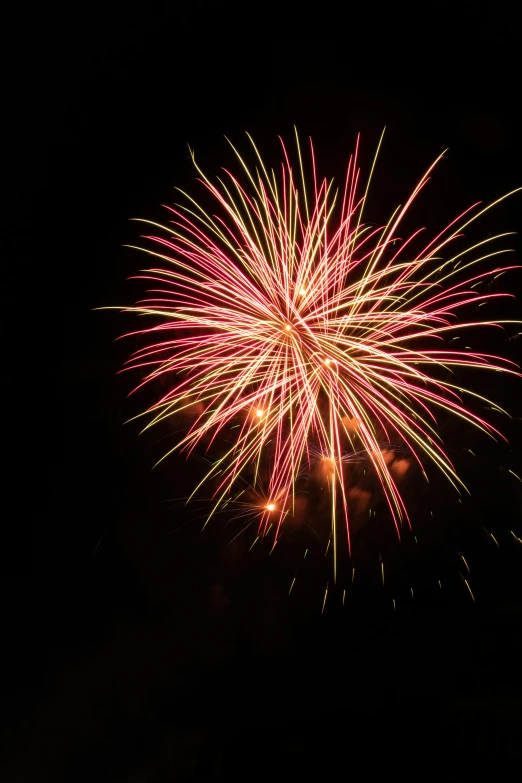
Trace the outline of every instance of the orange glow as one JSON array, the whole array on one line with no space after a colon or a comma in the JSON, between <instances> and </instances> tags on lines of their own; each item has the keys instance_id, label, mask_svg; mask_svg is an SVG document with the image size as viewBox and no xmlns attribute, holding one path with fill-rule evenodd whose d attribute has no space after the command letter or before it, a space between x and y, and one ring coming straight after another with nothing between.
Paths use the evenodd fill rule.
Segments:
<instances>
[{"instance_id":1,"label":"orange glow","mask_svg":"<svg viewBox=\"0 0 522 783\"><path fill-rule=\"evenodd\" d=\"M359 429L361 422L357 417L349 417L347 416L342 418L342 422L349 433L354 433Z\"/></svg>"},{"instance_id":2,"label":"orange glow","mask_svg":"<svg viewBox=\"0 0 522 783\"><path fill-rule=\"evenodd\" d=\"M401 478L405 475L408 470L410 466L410 460L402 458L404 459L398 459L393 462L390 467L391 471L397 479Z\"/></svg>"},{"instance_id":3,"label":"orange glow","mask_svg":"<svg viewBox=\"0 0 522 783\"><path fill-rule=\"evenodd\" d=\"M334 473L335 471L335 461L333 458L329 457L324 457L323 459L323 463L324 467L327 472Z\"/></svg>"},{"instance_id":4,"label":"orange glow","mask_svg":"<svg viewBox=\"0 0 522 783\"><path fill-rule=\"evenodd\" d=\"M368 506L371 496L370 492L361 489L357 487L353 487L348 490L347 495L353 506L354 513L359 514L365 512Z\"/></svg>"},{"instance_id":5,"label":"orange glow","mask_svg":"<svg viewBox=\"0 0 522 783\"><path fill-rule=\"evenodd\" d=\"M393 461L395 457L395 453L391 450L385 449L381 451L385 464L388 465Z\"/></svg>"},{"instance_id":6,"label":"orange glow","mask_svg":"<svg viewBox=\"0 0 522 783\"><path fill-rule=\"evenodd\" d=\"M268 511L274 511L275 509L275 504L271 503L269 503L266 507Z\"/></svg>"}]
</instances>

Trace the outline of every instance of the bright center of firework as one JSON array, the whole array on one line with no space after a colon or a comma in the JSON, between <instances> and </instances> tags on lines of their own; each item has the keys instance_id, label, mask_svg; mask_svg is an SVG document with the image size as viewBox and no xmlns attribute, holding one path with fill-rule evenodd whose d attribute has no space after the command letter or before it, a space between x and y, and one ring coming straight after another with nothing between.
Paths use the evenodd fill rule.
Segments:
<instances>
[{"instance_id":1,"label":"bright center of firework","mask_svg":"<svg viewBox=\"0 0 522 783\"><path fill-rule=\"evenodd\" d=\"M329 365L331 362L331 361L328 357L325 361L325 364Z\"/></svg>"},{"instance_id":2,"label":"bright center of firework","mask_svg":"<svg viewBox=\"0 0 522 783\"><path fill-rule=\"evenodd\" d=\"M274 511L275 509L275 504L271 503L269 503L266 507L268 511Z\"/></svg>"},{"instance_id":3,"label":"bright center of firework","mask_svg":"<svg viewBox=\"0 0 522 783\"><path fill-rule=\"evenodd\" d=\"M331 457L324 457L323 459L324 465L326 470L328 470L333 473L335 470L335 459Z\"/></svg>"},{"instance_id":4,"label":"bright center of firework","mask_svg":"<svg viewBox=\"0 0 522 783\"><path fill-rule=\"evenodd\" d=\"M288 333L289 332L291 331L291 327L288 323L285 327L285 329Z\"/></svg>"},{"instance_id":5,"label":"bright center of firework","mask_svg":"<svg viewBox=\"0 0 522 783\"><path fill-rule=\"evenodd\" d=\"M305 295L307 292L305 288L301 288L300 290L300 294L303 295Z\"/></svg>"},{"instance_id":6,"label":"bright center of firework","mask_svg":"<svg viewBox=\"0 0 522 783\"><path fill-rule=\"evenodd\" d=\"M257 417L261 418L263 415L264 411L262 409L258 409L256 412Z\"/></svg>"}]
</instances>

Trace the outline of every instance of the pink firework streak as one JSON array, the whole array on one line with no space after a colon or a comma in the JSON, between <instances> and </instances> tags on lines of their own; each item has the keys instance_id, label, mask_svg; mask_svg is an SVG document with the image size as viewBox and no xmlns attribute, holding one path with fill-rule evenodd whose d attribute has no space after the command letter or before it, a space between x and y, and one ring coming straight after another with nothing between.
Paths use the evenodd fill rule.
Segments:
<instances>
[{"instance_id":1,"label":"pink firework streak","mask_svg":"<svg viewBox=\"0 0 522 783\"><path fill-rule=\"evenodd\" d=\"M214 504L211 514L227 503L246 474L254 488L261 481L263 501L258 508L260 536L275 530L275 540L295 501L296 479L314 460L323 459L329 476L334 574L341 535L350 550L350 527L343 467L349 453L365 453L377 475L398 534L410 518L381 444L399 439L422 467L427 459L437 466L459 493L464 487L436 431L438 408L451 412L494 438L502 434L463 404L462 392L489 403L483 396L436 377L439 368L473 367L518 374L518 365L496 356L452 349L443 339L455 330L483 325L496 326L514 321L460 321L461 310L508 294L481 294L475 285L514 266L499 266L480 273L476 265L508 251L490 249L495 236L455 253L453 243L469 224L491 207L471 206L418 252L410 250L421 231L401 240L396 233L440 157L428 169L406 202L382 228L364 225L363 212L379 147L363 195L359 195L358 143L349 163L343 189L334 191L332 181L318 179L313 147L310 139L310 186L305 180L303 157L296 132L297 164L293 169L285 144L279 174L267 168L249 135L257 163L251 170L233 146L243 171L242 179L227 171L213 184L193 161L214 208L209 211L184 192L185 204L167 208L172 217L166 226L146 221L156 233L143 237L154 243L145 252L161 265L143 271L141 278L153 282L149 298L125 310L156 318L155 326L132 334L148 335L151 344L135 352L125 367L147 371L138 387L165 376L171 384L171 390L141 415L149 417L145 429L183 411L198 411L174 449L207 451L218 441L222 450L190 497L206 482L212 483Z\"/></svg>"}]
</instances>

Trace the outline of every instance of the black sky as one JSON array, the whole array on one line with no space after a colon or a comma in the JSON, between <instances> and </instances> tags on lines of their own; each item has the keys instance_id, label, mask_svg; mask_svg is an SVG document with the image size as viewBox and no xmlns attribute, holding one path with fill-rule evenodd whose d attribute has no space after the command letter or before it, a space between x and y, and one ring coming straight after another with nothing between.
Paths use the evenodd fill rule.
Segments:
<instances>
[{"instance_id":1,"label":"black sky","mask_svg":"<svg viewBox=\"0 0 522 783\"><path fill-rule=\"evenodd\" d=\"M363 596L351 615L293 614L280 600L278 570L224 562L215 536L204 539L190 527L172 536L180 514L164 501L185 489L186 468L180 460L151 474L156 445L125 426L131 379L116 374L129 349L115 337L134 326L118 314L94 312L94 307L131 302L140 289L124 280L139 268L140 259L123 245L139 238L134 217L161 218L160 204L174 200L173 186L193 187L187 143L209 173L216 173L227 151L224 135L241 144L246 129L270 155L278 133L288 138L294 125L313 137L326 175L338 175L360 130L368 162L384 124L388 129L378 174L384 189L372 205L378 220L401 200L438 153L449 147L424 203L420 218L439 224L473 201L493 199L522 184L518 96L521 38L516 19L496 6L477 14L475 5L423 7L413 14L389 10L324 18L286 21L264 8L245 9L239 19L222 3L180 8L171 3L126 8L120 12L91 6L20 11L7 19L4 79L8 141L2 150L9 206L5 219L5 297L10 305L4 325L9 405L5 410L7 468L4 614L9 663L4 671L3 750L8 780L90 781L261 780L274 774L295 781L308 772L323 780L336 774L393 775L462 781L489 764L500 780L520 762L520 689L516 672L521 653L520 549L510 546L507 533L499 556L467 541L476 556L479 602L473 606L456 588L439 604L428 599L391 617L373 596ZM465 529L481 513L495 531L520 522L520 495L498 470L499 458L520 466L520 384L496 389L518 421L509 425L513 452L483 456L474 485L487 487L460 521ZM481 232L520 231L520 198L509 201L481 225ZM430 553L411 567L413 580L429 566ZM513 276L506 285L515 294L521 285ZM447 551L462 542L447 535ZM516 259L521 263L520 238L515 236ZM510 343L505 354L516 358L516 344Z\"/></svg>"}]
</instances>

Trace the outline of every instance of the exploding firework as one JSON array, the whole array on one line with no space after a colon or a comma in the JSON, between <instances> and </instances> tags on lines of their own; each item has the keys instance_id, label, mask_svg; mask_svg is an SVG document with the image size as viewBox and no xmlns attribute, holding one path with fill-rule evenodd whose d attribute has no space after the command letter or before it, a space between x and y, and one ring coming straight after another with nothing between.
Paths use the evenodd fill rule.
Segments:
<instances>
[{"instance_id":1,"label":"exploding firework","mask_svg":"<svg viewBox=\"0 0 522 783\"><path fill-rule=\"evenodd\" d=\"M282 140L283 161L277 172L267 168L250 136L255 163L251 167L233 146L243 174L239 177L227 170L213 183L193 161L211 207L204 207L183 191L184 203L166 208L171 216L166 226L144 220L153 231L144 237L152 243L145 251L154 261L139 277L153 284L146 299L125 310L153 318L153 326L135 333L148 337L148 345L135 352L125 367L146 373L137 388L162 378L169 391L142 414L148 418L145 429L183 413L193 417L173 449L215 455L193 495L205 484L212 487L213 513L235 502L246 480L259 499L244 508L250 523L255 517L258 537L271 533L276 539L286 518L293 513L301 477L319 464L327 477L334 572L339 544L344 543L350 552L350 490L345 480L345 466L364 456L378 480L397 533L411 521L398 484L410 462L394 463L382 443L397 443L422 470L428 461L435 465L459 493L465 489L437 431L437 411L450 412L494 438L504 436L465 404L464 395L492 406L482 395L459 386L456 368L480 368L518 375L518 367L504 358L455 347L453 332L481 325L498 326L512 321L467 320L459 314L506 294L480 292L479 283L515 267L502 265L480 271L484 262L508 251L492 246L504 233L459 250L456 242L463 230L505 196L485 208L473 204L419 250L420 230L401 239L397 232L441 156L431 165L410 196L382 228L364 224L363 215L380 143L366 185L361 189L357 142L341 189L318 176L312 142L305 157L296 132L296 166Z\"/></svg>"}]
</instances>

